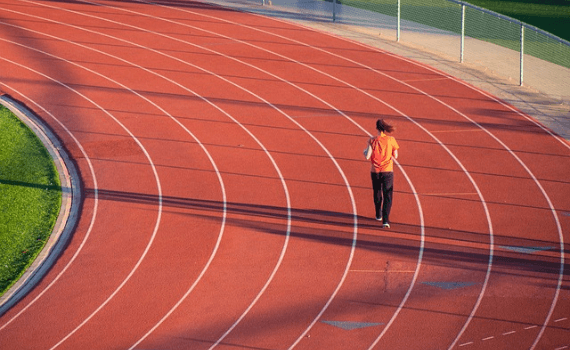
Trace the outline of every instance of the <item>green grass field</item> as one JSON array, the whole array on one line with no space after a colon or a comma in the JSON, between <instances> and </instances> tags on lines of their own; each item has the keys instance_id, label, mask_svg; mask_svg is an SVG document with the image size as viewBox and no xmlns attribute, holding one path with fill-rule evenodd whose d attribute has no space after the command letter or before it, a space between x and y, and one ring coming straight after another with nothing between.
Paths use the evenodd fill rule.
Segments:
<instances>
[{"instance_id":1,"label":"green grass field","mask_svg":"<svg viewBox=\"0 0 570 350\"><path fill-rule=\"evenodd\" d=\"M58 174L52 159L43 145L33 132L5 107L0 104L0 265L0 296L24 273L26 269L34 260L44 246L51 233L61 206L61 189Z\"/></svg>"}]
</instances>

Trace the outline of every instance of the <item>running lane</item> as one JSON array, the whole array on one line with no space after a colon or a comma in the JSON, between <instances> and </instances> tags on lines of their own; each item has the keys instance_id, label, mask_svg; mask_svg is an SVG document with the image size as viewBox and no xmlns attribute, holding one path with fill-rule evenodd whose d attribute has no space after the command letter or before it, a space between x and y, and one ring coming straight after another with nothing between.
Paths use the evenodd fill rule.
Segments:
<instances>
[{"instance_id":1,"label":"running lane","mask_svg":"<svg viewBox=\"0 0 570 350\"><path fill-rule=\"evenodd\" d=\"M0 335L9 348L233 348L407 348L561 348L568 345L567 292L560 245L568 226L567 147L512 110L482 93L422 66L359 45L274 20L190 2L167 7L136 2L55 2L5 1L0 5L11 18L2 24L4 61L11 68L1 72L4 80L60 118L79 142L74 142L56 122L51 123L79 163L87 196L77 233L51 273L33 293L0 319ZM361 160L361 150L379 115L397 123L396 137L402 146L392 230L380 230L372 217L368 164ZM49 322L35 325L31 320L43 318ZM87 158L94 163L93 175L88 169ZM37 110L48 123L51 117Z\"/></svg>"}]
</instances>

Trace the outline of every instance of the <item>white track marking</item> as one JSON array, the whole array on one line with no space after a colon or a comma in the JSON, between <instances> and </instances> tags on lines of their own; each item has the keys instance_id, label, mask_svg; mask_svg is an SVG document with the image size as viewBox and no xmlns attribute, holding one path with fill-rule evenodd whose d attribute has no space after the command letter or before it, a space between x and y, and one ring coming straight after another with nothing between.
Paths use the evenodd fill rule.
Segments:
<instances>
[{"instance_id":1,"label":"white track marking","mask_svg":"<svg viewBox=\"0 0 570 350\"><path fill-rule=\"evenodd\" d=\"M326 307L325 306L325 310L324 308L323 311L324 313L324 309L325 311L326 309L327 306L328 307L328 303ZM301 336L298 340L297 342L303 337ZM312 323L314 324L316 321L316 320ZM312 326L312 325L308 328L310 329ZM330 300L329 301L329 302L333 300L332 299ZM346 276L346 275L345 274L345 276ZM341 284L342 284L342 283L341 282ZM340 287L340 286L339 285L339 287ZM336 292L335 293L336 295ZM322 313L321 312L321 314L322 314ZM319 316L320 318L320 315ZM307 329L307 331L308 331L308 330ZM303 335L304 335L304 334L303 333ZM295 344L294 343L294 345L295 345Z\"/></svg>"},{"instance_id":2,"label":"white track marking","mask_svg":"<svg viewBox=\"0 0 570 350\"><path fill-rule=\"evenodd\" d=\"M110 301L115 294L119 291L135 272L146 255L156 236L160 222L162 210L162 192L159 178L152 160L150 156L140 141L133 135L129 129L111 114L94 101L68 85L49 76L33 69L7 59L2 57L0 57L3 60L31 71L66 88L71 91L77 94L82 98L89 102L106 114L125 130L137 144L141 149L147 158L154 174L157 186L158 198L158 212L156 221L151 238L147 244L145 250L127 277L110 297L91 315L77 328L71 333L54 346L54 348L58 346L90 319L105 305ZM18 45L44 54L59 59L58 57L42 51L29 47L25 45L0 38L0 40ZM64 59L63 61L70 63L72 63Z\"/></svg>"},{"instance_id":3,"label":"white track marking","mask_svg":"<svg viewBox=\"0 0 570 350\"><path fill-rule=\"evenodd\" d=\"M342 83L382 103L410 121L420 128L440 144L457 163L462 169L472 183L478 194L483 205L487 220L489 225L490 239L490 256L486 275L482 290L476 304L476 309L480 303L489 280L492 263L494 248L494 235L489 212L485 201L480 190L468 171L454 154L438 139L430 132L413 119L389 104L363 90L356 87L335 77L303 63L282 55L249 43L196 27L174 21L161 19L165 21L181 25L229 39L261 50L272 54L308 68ZM266 72L266 73L291 85L328 105L349 120L355 125L365 132L367 131L348 116L331 105L305 90L273 74ZM404 299L404 303L401 304L390 321L381 334L370 347L370 349L374 347L384 335L395 319L403 307L408 298L415 283L415 278ZM319 49L309 45L287 38L272 34L290 41L334 55L325 50ZM180 9L164 6L173 9L219 20L218 18L193 12L188 10ZM298 343L315 323L322 314L322 312L309 327L306 332L301 335L293 345L292 348ZM341 56L337 56L341 58L362 66L362 64L349 60ZM239 25L255 30L259 31L259 29L240 24ZM243 62L242 63L257 69L262 70L247 63ZM140 14L147 17L156 18L152 15ZM235 22L224 20L220 20L229 23L236 24ZM138 2L149 3L145 1L137 0ZM424 95L432 97L424 92L422 92ZM206 50L214 52L214 50L206 49ZM139 14L138 12L128 11ZM420 254L422 257L423 249ZM400 82L405 85L410 85Z\"/></svg>"},{"instance_id":4,"label":"white track marking","mask_svg":"<svg viewBox=\"0 0 570 350\"><path fill-rule=\"evenodd\" d=\"M559 235L560 245L561 260L558 284L552 304L544 323L542 329L531 348L532 349L536 346L546 327L551 317L558 299L562 282L564 271L564 243L562 230L557 213L549 197L535 176L519 157L505 144L485 128L451 106L431 95L405 82L360 63L322 49L285 37L276 34L263 31L264 33L273 35L329 54L336 57L343 59L389 78L413 89L424 95L429 97L457 113L477 126L491 136L498 142L518 161L534 180L546 199L549 205L557 226ZM454 78L433 69L404 58L391 54L389 55L425 68L433 72L449 78L466 86L490 98L522 116L541 128L552 136L566 147L570 149L570 145L562 140L540 124L508 105L484 92ZM493 253L493 243L491 243L491 250L489 264L486 279L479 298L466 323L449 349L455 345L471 321L479 306L488 283L491 269ZM260 31L259 29L245 25L207 15L196 13L188 10L178 9L180 11L191 13L201 16L239 25L253 30ZM288 58L282 55L277 55L317 71L317 69ZM325 73L321 73L337 80L339 80ZM369 47L358 42L359 46ZM387 53L383 51L376 49L377 52ZM141 0L136 0L140 2L146 2ZM263 50L269 52L268 50L262 49Z\"/></svg>"},{"instance_id":5,"label":"white track marking","mask_svg":"<svg viewBox=\"0 0 570 350\"><path fill-rule=\"evenodd\" d=\"M313 135L293 118L272 104L250 91L222 77L197 66L193 65L196 68L206 72L223 80L245 91L261 100L265 103L279 112L296 125L314 140L325 152L334 164L341 175L344 181L352 203L353 217L354 222L353 237L350 256L346 268L339 284L333 294L327 302L317 318L316 317L311 326L315 324L330 304L340 289L348 273L354 254L357 238L357 214L355 200L351 188L345 175L336 160L324 145ZM131 27L141 31L151 33L162 36L170 37L161 33L151 31L102 18L79 13L77 13L82 15L100 19L122 25ZM123 9L108 6L104 6L107 7L117 9L129 12L134 12ZM165 55L164 53L150 49L149 50ZM199 47L198 45L187 43L188 44ZM228 56L217 53L218 54L230 58ZM298 341L304 337L300 336ZM74 12L76 11L65 10L70 12ZM319 100L326 104L326 102L319 99ZM91 3L87 1L82 1L86 3ZM189 63L182 61L184 63L191 65ZM40 4L44 6L51 7L46 5ZM309 327L305 333L309 331ZM312 95L313 97L317 98L316 96ZM31 1L25 1L32 3Z\"/></svg>"},{"instance_id":6,"label":"white track marking","mask_svg":"<svg viewBox=\"0 0 570 350\"><path fill-rule=\"evenodd\" d=\"M261 147L270 159L276 170L282 182L287 200L287 209L288 213L286 239L277 264L265 285L248 310L251 309L267 288L269 284L272 280L276 273L278 268L283 260L290 236L291 218L291 209L289 193L284 179L281 172L273 158L263 144L246 128L234 118L226 112L222 111L231 119L235 122L251 136ZM164 321L183 301L190 293L201 279L214 258L215 253L210 258L204 269L193 285L168 313L165 315L159 323L133 346L133 347L142 341ZM94 49L53 36L43 33L31 30L30 31L40 34L89 49L125 62L129 64L145 70L161 77L169 81L174 82L165 77L125 60L98 50ZM205 99L190 90L186 88L186 90L205 100ZM135 45L135 44L118 38L110 37L112 38L126 42ZM31 16L34 17L50 21L51 20L35 16ZM55 22L64 25L72 26L60 22ZM215 250L216 252L219 245L219 240ZM73 26L78 29L86 30L85 29ZM220 110L221 110L218 106L213 106ZM104 34L93 32L100 35L104 35ZM224 203L226 203L225 196L224 194ZM232 329L238 324L237 323L230 329ZM209 103L213 105L211 102L207 101ZM219 174L216 168L216 172ZM226 335L230 332L228 331Z\"/></svg>"},{"instance_id":7,"label":"white track marking","mask_svg":"<svg viewBox=\"0 0 570 350\"><path fill-rule=\"evenodd\" d=\"M153 161L145 147L129 129L115 117L95 102L76 90L70 87L64 83L57 80L37 71L29 69L46 78L63 86L76 93L94 105L114 120L117 124L121 126L138 145L145 155L151 167L156 181L158 197L158 207L157 218L152 233L151 237L138 261L124 280L106 300L90 315L78 326L51 349L55 349L76 332L91 319L105 306L111 301L114 297L126 284L138 269L154 242L159 228L162 215L162 190L159 176ZM0 40L24 47L31 50L41 53L47 56L55 58L84 69L90 72L105 78L116 83L124 88L142 98L142 96L130 89L108 78L103 75L75 63L54 55L25 45L0 38Z\"/></svg>"},{"instance_id":8,"label":"white track marking","mask_svg":"<svg viewBox=\"0 0 570 350\"><path fill-rule=\"evenodd\" d=\"M98 185L95 173L91 160L82 145L73 133L58 119L50 112L40 104L16 89L6 84L0 82L0 84L15 92L42 110L54 120L72 139L81 151L88 166L93 184L93 211L90 222L84 237L79 246L68 263L63 268L57 276L32 300L21 310L0 327L0 331L9 325L47 292L67 270L75 260L85 245L90 235L96 220L98 205Z\"/></svg>"},{"instance_id":9,"label":"white track marking","mask_svg":"<svg viewBox=\"0 0 570 350\"><path fill-rule=\"evenodd\" d=\"M493 134L479 124L473 121L465 115L436 98L414 87L409 86L416 90L451 108L486 132L503 146L523 167L533 179L543 194L547 201L554 218L558 231L560 246L560 265L559 276L557 286L550 309L544 321L540 332L529 350L534 349L537 345L545 330L551 318L557 303L562 285L564 273L565 258L563 233L557 212L545 190L535 176L516 154ZM570 149L570 144L555 134L532 118L486 92L480 89L470 85L450 75L446 74L426 65L414 61L379 49L371 48L367 45L343 38L339 38L390 56L424 68L434 73L442 75L471 89L511 110L534 124L550 135L565 147ZM450 349L456 344L475 314L476 310L475 308L469 317L468 321L458 335L456 339L449 348ZM360 64L360 65L378 73L386 76L398 82L398 80L367 66ZM323 32L325 34L338 38L339 37ZM337 55L330 53L332 55Z\"/></svg>"},{"instance_id":10,"label":"white track marking","mask_svg":"<svg viewBox=\"0 0 570 350\"><path fill-rule=\"evenodd\" d=\"M194 287L204 274L214 257L220 244L222 236L224 231L227 211L227 202L225 193L225 189L221 175L213 159L203 144L184 126L177 120L156 104L145 97L137 93L125 86L103 75L82 66L42 51L31 48L24 45L6 40L0 38L2 40L31 49L75 65L92 73L100 76L120 86L147 101L178 123L186 132L192 136L205 152L213 166L216 173L222 189L223 203L223 217L220 232L213 252L208 262L197 280L192 287ZM158 222L152 239L147 248L135 267L119 287L109 296L107 300L75 329L58 343L52 349L57 347L77 331L101 310L122 288L128 281L138 268L149 250L158 228ZM80 44L75 43L43 33L25 28L12 25L10 25L16 27L70 43L104 54L104 52L86 47ZM156 171L153 164L154 175L157 176ZM160 193L159 198L162 203L162 197ZM19 14L28 15L14 11L11 11ZM119 123L128 132L132 135L123 125ZM149 156L143 148L143 150L148 158ZM31 17L42 18L36 16ZM11 24L2 23L6 25ZM63 24L58 22L56 23Z\"/></svg>"},{"instance_id":11,"label":"white track marking","mask_svg":"<svg viewBox=\"0 0 570 350\"><path fill-rule=\"evenodd\" d=\"M306 332L301 335L293 345L294 346L299 342L310 329L316 323L320 317L328 307L338 292L346 276L346 271L343 277L339 286L331 298L327 303L322 311L313 322L306 331ZM266 72L265 73L273 76L291 85L292 85L301 90L317 99L330 106L348 119L356 125L361 129L366 132L361 126L357 124L350 118L343 113L326 102L317 97L305 90L287 81L283 79L268 72L263 71ZM251 66L248 64L222 54L215 51L203 48L203 49L217 53L219 55L230 58L247 65ZM407 299L411 292L411 288L410 288L404 300L408 300ZM422 255L423 249L423 243L422 245L420 255L420 260ZM169 37L165 35L160 33L152 32L158 35L164 36ZM132 11L126 10L122 10L124 11L139 14L139 13ZM143 30L144 32L144 29L132 26L128 27L133 27L139 30ZM422 224L422 243L423 241L423 222ZM190 43L185 42L188 44L199 47L200 46ZM184 41L173 38L171 38L171 39L184 42ZM258 70L262 70L257 67L252 66L252 67ZM417 276L417 273L414 277L414 284ZM118 23L110 20L106 20L108 21L116 23ZM153 16L152 16L148 16L152 18L157 18ZM416 196L416 191L414 189L414 193ZM398 314L401 309L401 308L397 311ZM351 255L351 261L352 259L352 253ZM220 34L212 33L218 35ZM231 38L230 38L232 40L236 40ZM416 197L417 202L418 198ZM403 304L400 306L403 307ZM353 249L354 251L354 247L353 245ZM420 266L418 263L418 267ZM419 268L417 271L419 272ZM393 318L391 321L395 319ZM299 123L294 122L297 124ZM172 22L175 23L177 22ZM188 26L191 27L193 26ZM195 28L198 29L200 28ZM407 174L406 177L407 179Z\"/></svg>"},{"instance_id":12,"label":"white track marking","mask_svg":"<svg viewBox=\"0 0 570 350\"><path fill-rule=\"evenodd\" d=\"M482 126L454 108L440 100L414 87L410 87L430 97L455 111L460 115L487 133L506 149L522 166L532 178L546 199L554 218L558 231L560 246L560 266L558 282L557 286L551 307L543 324L540 332L530 349L534 349L542 336L553 313L558 300L563 279L565 259L564 254L564 240L561 226L557 212L546 192L536 177L526 165L508 146L492 133ZM491 99L523 117L536 125L549 134L564 146L570 149L570 145L552 132L533 119L493 96L458 79L438 71L432 68L393 54L387 53L389 55L403 60L410 63L423 67L437 74L440 74L473 90ZM474 316L477 309L475 308L470 315L468 321L462 329L455 340L449 348L450 350L456 344ZM380 74L384 74L369 67L368 68ZM376 50L379 52L387 52ZM481 303L477 302L477 306ZM395 80L397 79L390 77Z\"/></svg>"},{"instance_id":13,"label":"white track marking","mask_svg":"<svg viewBox=\"0 0 570 350\"><path fill-rule=\"evenodd\" d=\"M280 178L286 194L287 208L287 220L286 239L277 264L265 285L252 304L247 310L251 309L267 288L270 282L271 282L283 260L290 236L291 220L291 206L289 193L283 176L277 164L265 146L246 128L234 118L223 110L222 112L237 124L251 136L261 147L270 159ZM159 322L144 336L135 344L131 347L133 348L141 342L157 328L163 323L166 318L172 314L175 310L189 295L204 275L213 260L215 254L213 254L199 276L191 287L183 296ZM44 35L89 49L122 61L142 69L144 68L125 60L103 52L53 36L44 33L33 31L35 33ZM172 82L170 79L168 79L161 75L154 73L154 74ZM217 251L220 240L218 240L215 251ZM237 323L232 326L231 330L237 325ZM226 203L225 194L224 196L224 203ZM194 93L198 97L203 98L195 93ZM221 110L219 107L215 106L217 109ZM215 172L219 175L219 170ZM207 102L213 105L209 100Z\"/></svg>"}]
</instances>

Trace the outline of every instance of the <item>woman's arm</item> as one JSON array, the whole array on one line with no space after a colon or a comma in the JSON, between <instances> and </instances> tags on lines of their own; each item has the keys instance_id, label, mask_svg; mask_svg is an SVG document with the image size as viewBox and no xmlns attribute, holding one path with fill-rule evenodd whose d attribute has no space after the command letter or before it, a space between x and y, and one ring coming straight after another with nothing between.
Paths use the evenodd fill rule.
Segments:
<instances>
[{"instance_id":1,"label":"woman's arm","mask_svg":"<svg viewBox=\"0 0 570 350\"><path fill-rule=\"evenodd\" d=\"M367 146L364 150L364 152L363 152L366 159L369 160L371 158L372 152L373 151L370 142L369 142Z\"/></svg>"}]
</instances>

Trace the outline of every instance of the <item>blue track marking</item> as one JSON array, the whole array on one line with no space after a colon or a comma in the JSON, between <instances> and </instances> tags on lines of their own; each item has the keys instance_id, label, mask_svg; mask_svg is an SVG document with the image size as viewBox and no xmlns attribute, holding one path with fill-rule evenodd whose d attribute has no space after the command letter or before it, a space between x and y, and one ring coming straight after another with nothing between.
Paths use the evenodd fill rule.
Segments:
<instances>
[{"instance_id":1,"label":"blue track marking","mask_svg":"<svg viewBox=\"0 0 570 350\"><path fill-rule=\"evenodd\" d=\"M501 248L513 251L520 253L528 254L532 254L537 252L551 250L555 248L550 246L546 247L534 247L514 246L500 246L500 248Z\"/></svg>"},{"instance_id":2,"label":"blue track marking","mask_svg":"<svg viewBox=\"0 0 570 350\"><path fill-rule=\"evenodd\" d=\"M384 325L384 323L372 323L360 322L338 321L322 321L322 322L345 330L350 330L363 328Z\"/></svg>"},{"instance_id":3,"label":"blue track marking","mask_svg":"<svg viewBox=\"0 0 570 350\"><path fill-rule=\"evenodd\" d=\"M447 290L451 290L456 289L468 287L476 284L478 283L472 282L422 282L422 284L424 284L428 285Z\"/></svg>"}]
</instances>

